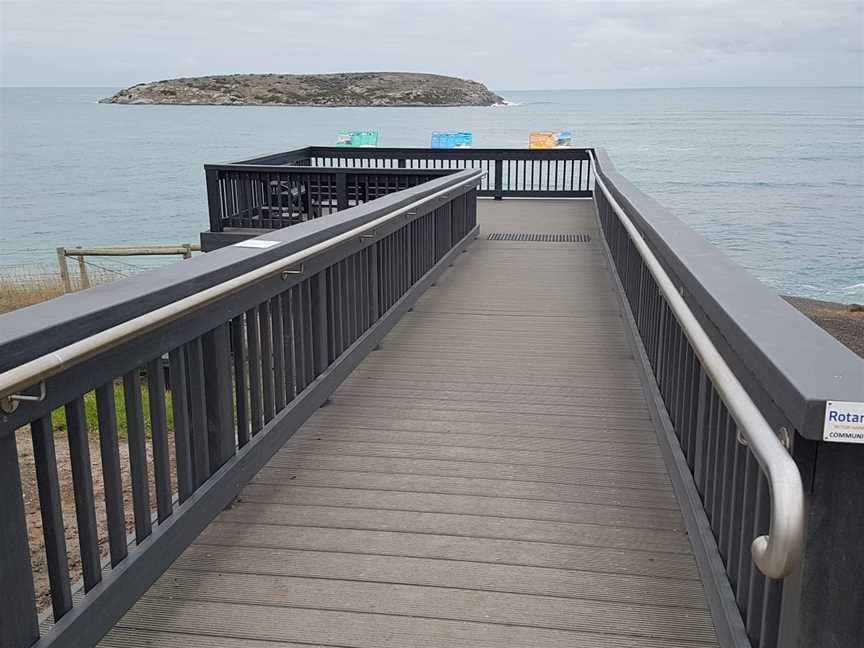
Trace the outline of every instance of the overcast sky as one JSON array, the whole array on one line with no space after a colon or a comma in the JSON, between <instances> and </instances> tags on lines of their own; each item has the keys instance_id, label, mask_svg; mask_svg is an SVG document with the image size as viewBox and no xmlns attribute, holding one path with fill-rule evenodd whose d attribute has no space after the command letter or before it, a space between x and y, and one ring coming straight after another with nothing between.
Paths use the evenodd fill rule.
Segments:
<instances>
[{"instance_id":1,"label":"overcast sky","mask_svg":"<svg viewBox=\"0 0 864 648\"><path fill-rule=\"evenodd\" d=\"M456 75L481 81L494 89L603 88L778 85L863 85L864 2L770 2L762 0L703 0L568 2L449 2L397 0L386 2L294 2L287 0L0 0L0 84L9 85L123 86L171 77L248 72L311 73L346 71L417 71Z\"/></svg>"}]
</instances>

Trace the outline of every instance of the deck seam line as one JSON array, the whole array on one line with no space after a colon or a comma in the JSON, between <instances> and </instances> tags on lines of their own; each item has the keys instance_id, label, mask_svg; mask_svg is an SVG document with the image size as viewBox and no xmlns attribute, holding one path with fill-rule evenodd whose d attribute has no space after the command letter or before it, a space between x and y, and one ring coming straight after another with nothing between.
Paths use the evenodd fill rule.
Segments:
<instances>
[{"instance_id":1,"label":"deck seam line","mask_svg":"<svg viewBox=\"0 0 864 648\"><path fill-rule=\"evenodd\" d=\"M263 526L284 527L296 527L339 530L351 530L435 536L456 537L464 538L528 543L545 544L560 546L586 547L654 554L664 554L682 556L693 556L690 551L675 551L659 549L648 550L596 544L568 543L530 540L531 539L473 535L434 532L426 532L418 530L410 530L406 531L394 529L386 529L366 527L358 527L331 526L294 523L282 523L241 520L239 521L222 521L222 523L230 523L240 525L255 524ZM652 529L648 531L658 531Z\"/></svg>"},{"instance_id":2,"label":"deck seam line","mask_svg":"<svg viewBox=\"0 0 864 648\"><path fill-rule=\"evenodd\" d=\"M538 498L512 497L466 493L458 493L435 491L422 491L386 488L366 488L342 486L335 486L308 484L302 484L292 480L290 483L274 482L255 479L247 484L247 487L261 484L285 487L308 488L318 488L323 489L374 492L389 492L422 495L427 495L503 499L524 502L540 502L558 504L581 504L602 507L613 506L617 508L630 508L641 510L645 509L663 511L670 510L679 511L679 507L660 507L647 505L643 506L620 504L603 504L578 500L554 500Z\"/></svg>"},{"instance_id":3,"label":"deck seam line","mask_svg":"<svg viewBox=\"0 0 864 648\"><path fill-rule=\"evenodd\" d=\"M542 481L520 479L516 480L485 477L463 477L455 475L440 475L429 473L403 472L387 472L367 470L351 470L297 466L280 466L267 464L261 469L288 470L297 470L325 472L350 473L354 472L367 474L405 476L438 477L490 481L500 481L518 483L541 484L550 484L562 486L580 486L584 485L613 488L619 488L586 482L560 482L541 480ZM663 492L667 489L658 488L626 486L621 488L643 492ZM668 492L672 493L670 483Z\"/></svg>"},{"instance_id":4,"label":"deck seam line","mask_svg":"<svg viewBox=\"0 0 864 648\"><path fill-rule=\"evenodd\" d=\"M195 567L172 566L167 573L174 571L214 574L227 574L270 577L333 582L364 583L399 586L413 588L427 588L439 590L452 590L456 591L500 594L539 598L547 598L565 601L580 601L609 603L639 608L651 609L655 608L679 610L696 610L709 612L708 608L704 606L649 604L618 600L609 598L591 598L558 594L523 592L490 588L479 588L411 582L339 577L310 576L258 571L243 571L232 569L222 569ZM207 601L213 599L200 599L189 597L190 600L198 600ZM171 598L157 594L152 595L161 598Z\"/></svg>"},{"instance_id":5,"label":"deck seam line","mask_svg":"<svg viewBox=\"0 0 864 648\"><path fill-rule=\"evenodd\" d=\"M385 459L409 459L427 461L443 461L455 463L474 465L494 465L520 467L571 469L578 469L578 466L570 465L537 464L527 463L502 462L449 459L433 459L416 457L358 454L348 453L332 454L324 452L306 451L283 447L274 457L281 457L297 455L308 456L335 457L359 457ZM668 476L666 472L615 468L613 472L647 475L656 475L657 477ZM589 456L585 458L599 458Z\"/></svg>"},{"instance_id":6,"label":"deck seam line","mask_svg":"<svg viewBox=\"0 0 864 648\"><path fill-rule=\"evenodd\" d=\"M661 575L652 575L630 572L621 572L592 569L578 569L563 567L552 567L545 565L538 565L513 562L472 560L456 558L446 558L431 556L408 554L376 553L357 551L348 551L329 549L286 547L275 548L271 545L248 544L244 542L237 544L221 544L217 542L196 540L195 546L214 546L230 548L235 548L294 551L312 553L329 553L341 555L352 555L391 558L403 558L447 562L468 563L494 566L519 567L567 572L650 579L657 579L678 582L701 582L694 562L693 567L696 574L693 578ZM654 553L643 550L619 549L611 548L612 551L618 551L641 554L646 553ZM524 541L515 542L530 542L534 544L551 544L555 546L575 546L573 545L557 545L550 543ZM676 555L683 555L679 554L662 553L663 556ZM296 525L300 528L320 528ZM223 524L240 524L232 522L223 522Z\"/></svg>"},{"instance_id":7,"label":"deck seam line","mask_svg":"<svg viewBox=\"0 0 864 648\"><path fill-rule=\"evenodd\" d=\"M151 598L168 601L177 600L184 600L192 602L219 603L225 605L232 605L269 608L303 610L344 613L407 619L422 619L432 621L453 622L477 625L489 625L514 628L523 628L529 630L549 630L563 633L597 635L613 637L633 637L639 639L646 638L659 641L666 641L689 642L704 646L716 646L716 643L686 638L679 638L646 634L639 634L604 632L604 633L570 629L551 626L536 626L513 623L486 621L422 615L417 614L409 615L391 613L358 611L344 608L329 608L293 605L270 605L252 602L234 603L219 601L201 601L179 597L169 598L152 594ZM252 637L243 637L250 640Z\"/></svg>"},{"instance_id":8,"label":"deck seam line","mask_svg":"<svg viewBox=\"0 0 864 648\"><path fill-rule=\"evenodd\" d=\"M683 527L649 527L591 522L573 521L560 519L530 518L516 516L481 514L483 513L462 513L439 510L427 510L396 508L382 508L367 506L361 506L311 503L286 503L276 500L245 498L241 493L239 504L248 504L310 508L318 508L352 510L425 514L440 515L449 515L463 517L480 517L499 520L534 522L549 522L559 524L572 524L582 526L621 529L636 529L644 531L672 532L683 531ZM607 508L603 505L594 505L598 508Z\"/></svg>"}]
</instances>

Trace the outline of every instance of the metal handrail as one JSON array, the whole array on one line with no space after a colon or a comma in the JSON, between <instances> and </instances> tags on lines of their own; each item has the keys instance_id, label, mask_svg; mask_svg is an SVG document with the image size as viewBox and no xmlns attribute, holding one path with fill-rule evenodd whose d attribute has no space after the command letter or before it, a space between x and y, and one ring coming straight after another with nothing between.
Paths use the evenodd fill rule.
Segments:
<instances>
[{"instance_id":1,"label":"metal handrail","mask_svg":"<svg viewBox=\"0 0 864 648\"><path fill-rule=\"evenodd\" d=\"M786 577L799 565L803 549L805 510L802 480L797 465L695 317L676 287L635 226L606 186L598 171L599 167L592 151L590 155L595 167L595 186L599 186L639 252L691 344L693 349L743 435L744 441L751 449L767 479L770 491L771 508L769 533L755 538L751 545L751 553L755 564L764 575L774 579Z\"/></svg>"},{"instance_id":2,"label":"metal handrail","mask_svg":"<svg viewBox=\"0 0 864 648\"><path fill-rule=\"evenodd\" d=\"M22 364L0 374L0 400L18 395L17 401L28 398L16 394L96 355L162 326L270 276L281 272L294 270L306 260L355 237L381 226L431 200L447 195L464 186L478 183L487 172L478 170L468 178L399 208L383 216L300 251L211 287L94 334Z\"/></svg>"}]
</instances>

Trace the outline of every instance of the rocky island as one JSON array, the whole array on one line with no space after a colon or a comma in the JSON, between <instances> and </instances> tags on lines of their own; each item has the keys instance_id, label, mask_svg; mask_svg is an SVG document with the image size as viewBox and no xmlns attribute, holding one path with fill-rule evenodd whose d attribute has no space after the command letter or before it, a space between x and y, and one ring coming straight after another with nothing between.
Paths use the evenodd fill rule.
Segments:
<instances>
[{"instance_id":1,"label":"rocky island","mask_svg":"<svg viewBox=\"0 0 864 648\"><path fill-rule=\"evenodd\" d=\"M107 103L141 105L249 105L354 107L367 106L488 106L505 101L479 82L439 75L411 73L381 72L377 73L350 73L303 75L261 74L240 74L181 78L140 84L124 89L100 102Z\"/></svg>"}]
</instances>

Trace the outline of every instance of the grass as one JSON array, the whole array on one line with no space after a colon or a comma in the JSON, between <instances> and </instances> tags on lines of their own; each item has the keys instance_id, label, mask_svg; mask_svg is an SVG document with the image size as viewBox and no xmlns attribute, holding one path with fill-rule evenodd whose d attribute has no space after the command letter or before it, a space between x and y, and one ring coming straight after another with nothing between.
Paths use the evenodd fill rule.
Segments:
<instances>
[{"instance_id":1,"label":"grass","mask_svg":"<svg viewBox=\"0 0 864 648\"><path fill-rule=\"evenodd\" d=\"M63 283L56 269L50 266L33 265L29 266L17 266L10 268L3 268L0 274L0 313L8 312L62 296L65 292ZM91 285L110 282L119 276L106 271L101 271L97 268L89 268L88 274ZM73 290L80 288L80 278L74 275L71 278Z\"/></svg>"},{"instance_id":2,"label":"grass","mask_svg":"<svg viewBox=\"0 0 864 648\"><path fill-rule=\"evenodd\" d=\"M118 437L122 440L128 439L128 429L125 406L123 383L118 381L113 384L113 391ZM85 414L88 430L91 438L98 438L99 425L95 392L90 391L83 396ZM149 438L151 434L150 403L146 384L141 386L141 397L144 421L145 435ZM67 428L66 416L63 407L53 411L51 417L54 433L65 432ZM173 431L173 413L171 392L166 390L165 397L166 419L168 431Z\"/></svg>"}]
</instances>

